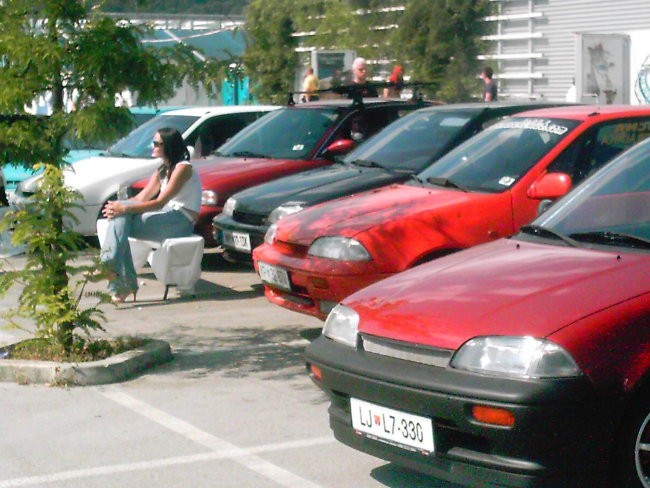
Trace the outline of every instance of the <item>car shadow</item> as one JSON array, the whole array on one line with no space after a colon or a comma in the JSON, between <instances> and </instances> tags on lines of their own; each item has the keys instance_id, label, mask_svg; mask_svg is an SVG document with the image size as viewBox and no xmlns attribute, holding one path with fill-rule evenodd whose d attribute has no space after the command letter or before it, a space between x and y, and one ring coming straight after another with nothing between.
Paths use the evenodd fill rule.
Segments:
<instances>
[{"instance_id":1,"label":"car shadow","mask_svg":"<svg viewBox=\"0 0 650 488\"><path fill-rule=\"evenodd\" d=\"M413 471L393 463L389 463L372 470L370 474L372 478L390 488L462 488L462 486L444 481L424 474Z\"/></svg>"}]
</instances>

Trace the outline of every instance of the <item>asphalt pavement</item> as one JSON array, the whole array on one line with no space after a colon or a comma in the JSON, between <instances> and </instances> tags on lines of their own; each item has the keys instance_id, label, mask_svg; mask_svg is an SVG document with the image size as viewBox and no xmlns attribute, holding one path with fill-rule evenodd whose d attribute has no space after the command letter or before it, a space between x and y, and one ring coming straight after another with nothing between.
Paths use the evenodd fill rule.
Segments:
<instances>
[{"instance_id":1,"label":"asphalt pavement","mask_svg":"<svg viewBox=\"0 0 650 488\"><path fill-rule=\"evenodd\" d=\"M201 280L194 298L179 298L173 289L167 301L163 301L164 287L145 269L140 275L138 302L105 306L107 335L143 335L169 342L175 359L124 382L100 386L62 387L0 383L0 488L17 487L88 488L159 487L278 487L323 488L331 487L450 488L454 486L401 468L343 446L334 440L328 425L327 398L312 384L304 370L303 348L320 333L322 321L273 306L264 298L259 279L249 266L228 264L211 250L204 255ZM12 343L28 335L25 331L0 329L0 345ZM16 304L18 289L0 300L0 311ZM24 260L20 257L10 258L8 265L21 266ZM90 289L102 289L104 284L92 284Z\"/></svg>"}]
</instances>

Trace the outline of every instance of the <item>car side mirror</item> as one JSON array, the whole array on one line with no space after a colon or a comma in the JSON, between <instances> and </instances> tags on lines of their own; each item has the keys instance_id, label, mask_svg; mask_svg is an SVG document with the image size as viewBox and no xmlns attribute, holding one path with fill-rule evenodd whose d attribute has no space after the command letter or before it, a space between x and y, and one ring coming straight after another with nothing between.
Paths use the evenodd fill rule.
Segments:
<instances>
[{"instance_id":1,"label":"car side mirror","mask_svg":"<svg viewBox=\"0 0 650 488\"><path fill-rule=\"evenodd\" d=\"M532 199L540 200L544 200L548 199L553 200L565 195L570 189L572 185L572 179L568 174L562 173L546 173L531 185L527 192L527 196Z\"/></svg>"},{"instance_id":2,"label":"car side mirror","mask_svg":"<svg viewBox=\"0 0 650 488\"><path fill-rule=\"evenodd\" d=\"M352 150L356 144L354 140L350 139L341 139L334 142L328 146L325 152L325 156L340 156L346 154Z\"/></svg>"}]
</instances>

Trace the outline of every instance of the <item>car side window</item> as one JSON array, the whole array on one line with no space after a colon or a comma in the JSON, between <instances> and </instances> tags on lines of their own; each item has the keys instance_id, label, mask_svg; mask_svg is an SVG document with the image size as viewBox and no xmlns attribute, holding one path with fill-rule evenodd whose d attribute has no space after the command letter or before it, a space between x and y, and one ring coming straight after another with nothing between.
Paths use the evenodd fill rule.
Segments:
<instances>
[{"instance_id":1,"label":"car side window","mask_svg":"<svg viewBox=\"0 0 650 488\"><path fill-rule=\"evenodd\" d=\"M337 131L332 141L339 139L352 139L359 143L370 137L397 119L402 115L408 113L401 107L364 107L363 109L356 111L348 116Z\"/></svg>"},{"instance_id":2,"label":"car side window","mask_svg":"<svg viewBox=\"0 0 650 488\"><path fill-rule=\"evenodd\" d=\"M240 114L232 114L213 117L205 121L202 125L188 140L188 145L200 146L200 156L206 156L213 152L229 139L257 118L255 113L244 113Z\"/></svg>"},{"instance_id":3,"label":"car side window","mask_svg":"<svg viewBox=\"0 0 650 488\"><path fill-rule=\"evenodd\" d=\"M550 171L568 173L571 177L574 185L580 182L627 149L650 136L650 119L646 118L632 119L604 123L595 127L565 150L549 168Z\"/></svg>"}]
</instances>

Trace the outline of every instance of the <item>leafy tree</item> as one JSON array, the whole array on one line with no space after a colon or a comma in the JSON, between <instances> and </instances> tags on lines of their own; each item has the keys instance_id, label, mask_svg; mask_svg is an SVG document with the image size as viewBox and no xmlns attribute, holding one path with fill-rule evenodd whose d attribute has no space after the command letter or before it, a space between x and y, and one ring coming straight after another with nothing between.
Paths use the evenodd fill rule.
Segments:
<instances>
[{"instance_id":1,"label":"leafy tree","mask_svg":"<svg viewBox=\"0 0 650 488\"><path fill-rule=\"evenodd\" d=\"M293 36L294 28L291 12L293 5L293 0L252 0L246 12L246 30L249 42L243 59L246 69L251 76L253 83L252 91L258 99L264 102L279 103L285 103L287 93L293 90L294 77L298 59L295 49L297 42Z\"/></svg>"},{"instance_id":2,"label":"leafy tree","mask_svg":"<svg viewBox=\"0 0 650 488\"><path fill-rule=\"evenodd\" d=\"M63 224L78 196L64 187L62 170L66 153L63 141L66 134L72 133L79 139L89 141L110 139L116 136L129 120L128 108L115 107L114 95L126 89L137 94L138 104L152 104L170 97L189 73L195 74L194 58L186 47L153 51L139 43L145 29L124 22L118 23L100 15L85 0L2 0L0 7L0 114L24 114L34 97L51 92L53 112L47 119L23 117L20 122L0 125L0 137L4 151L15 161L23 161L26 166L41 162L45 169L40 189L31 199L28 208L7 214L1 223L5 227L15 225L14 244L26 246L28 263L24 269L7 271L0 276L0 293L6 293L15 280L23 285L15 315L36 319L37 336L56 341L67 351L71 347L76 327L87 330L100 327L95 318L100 311L93 307L86 311L78 310L78 288L70 284L71 279L80 269L69 264L83 244L81 237ZM76 110L69 112L64 109L65 95L75 94ZM208 72L218 71L213 62L204 67Z\"/></svg>"},{"instance_id":3,"label":"leafy tree","mask_svg":"<svg viewBox=\"0 0 650 488\"><path fill-rule=\"evenodd\" d=\"M481 19L490 14L494 2L487 0L409 0L406 4L406 10L400 22L399 44L402 46L404 55L408 60L413 76L419 80L427 80L433 83L431 91L435 97L449 102L469 100L478 87L477 78L480 69L477 57L485 48L480 36L487 34L488 25Z\"/></svg>"}]
</instances>

